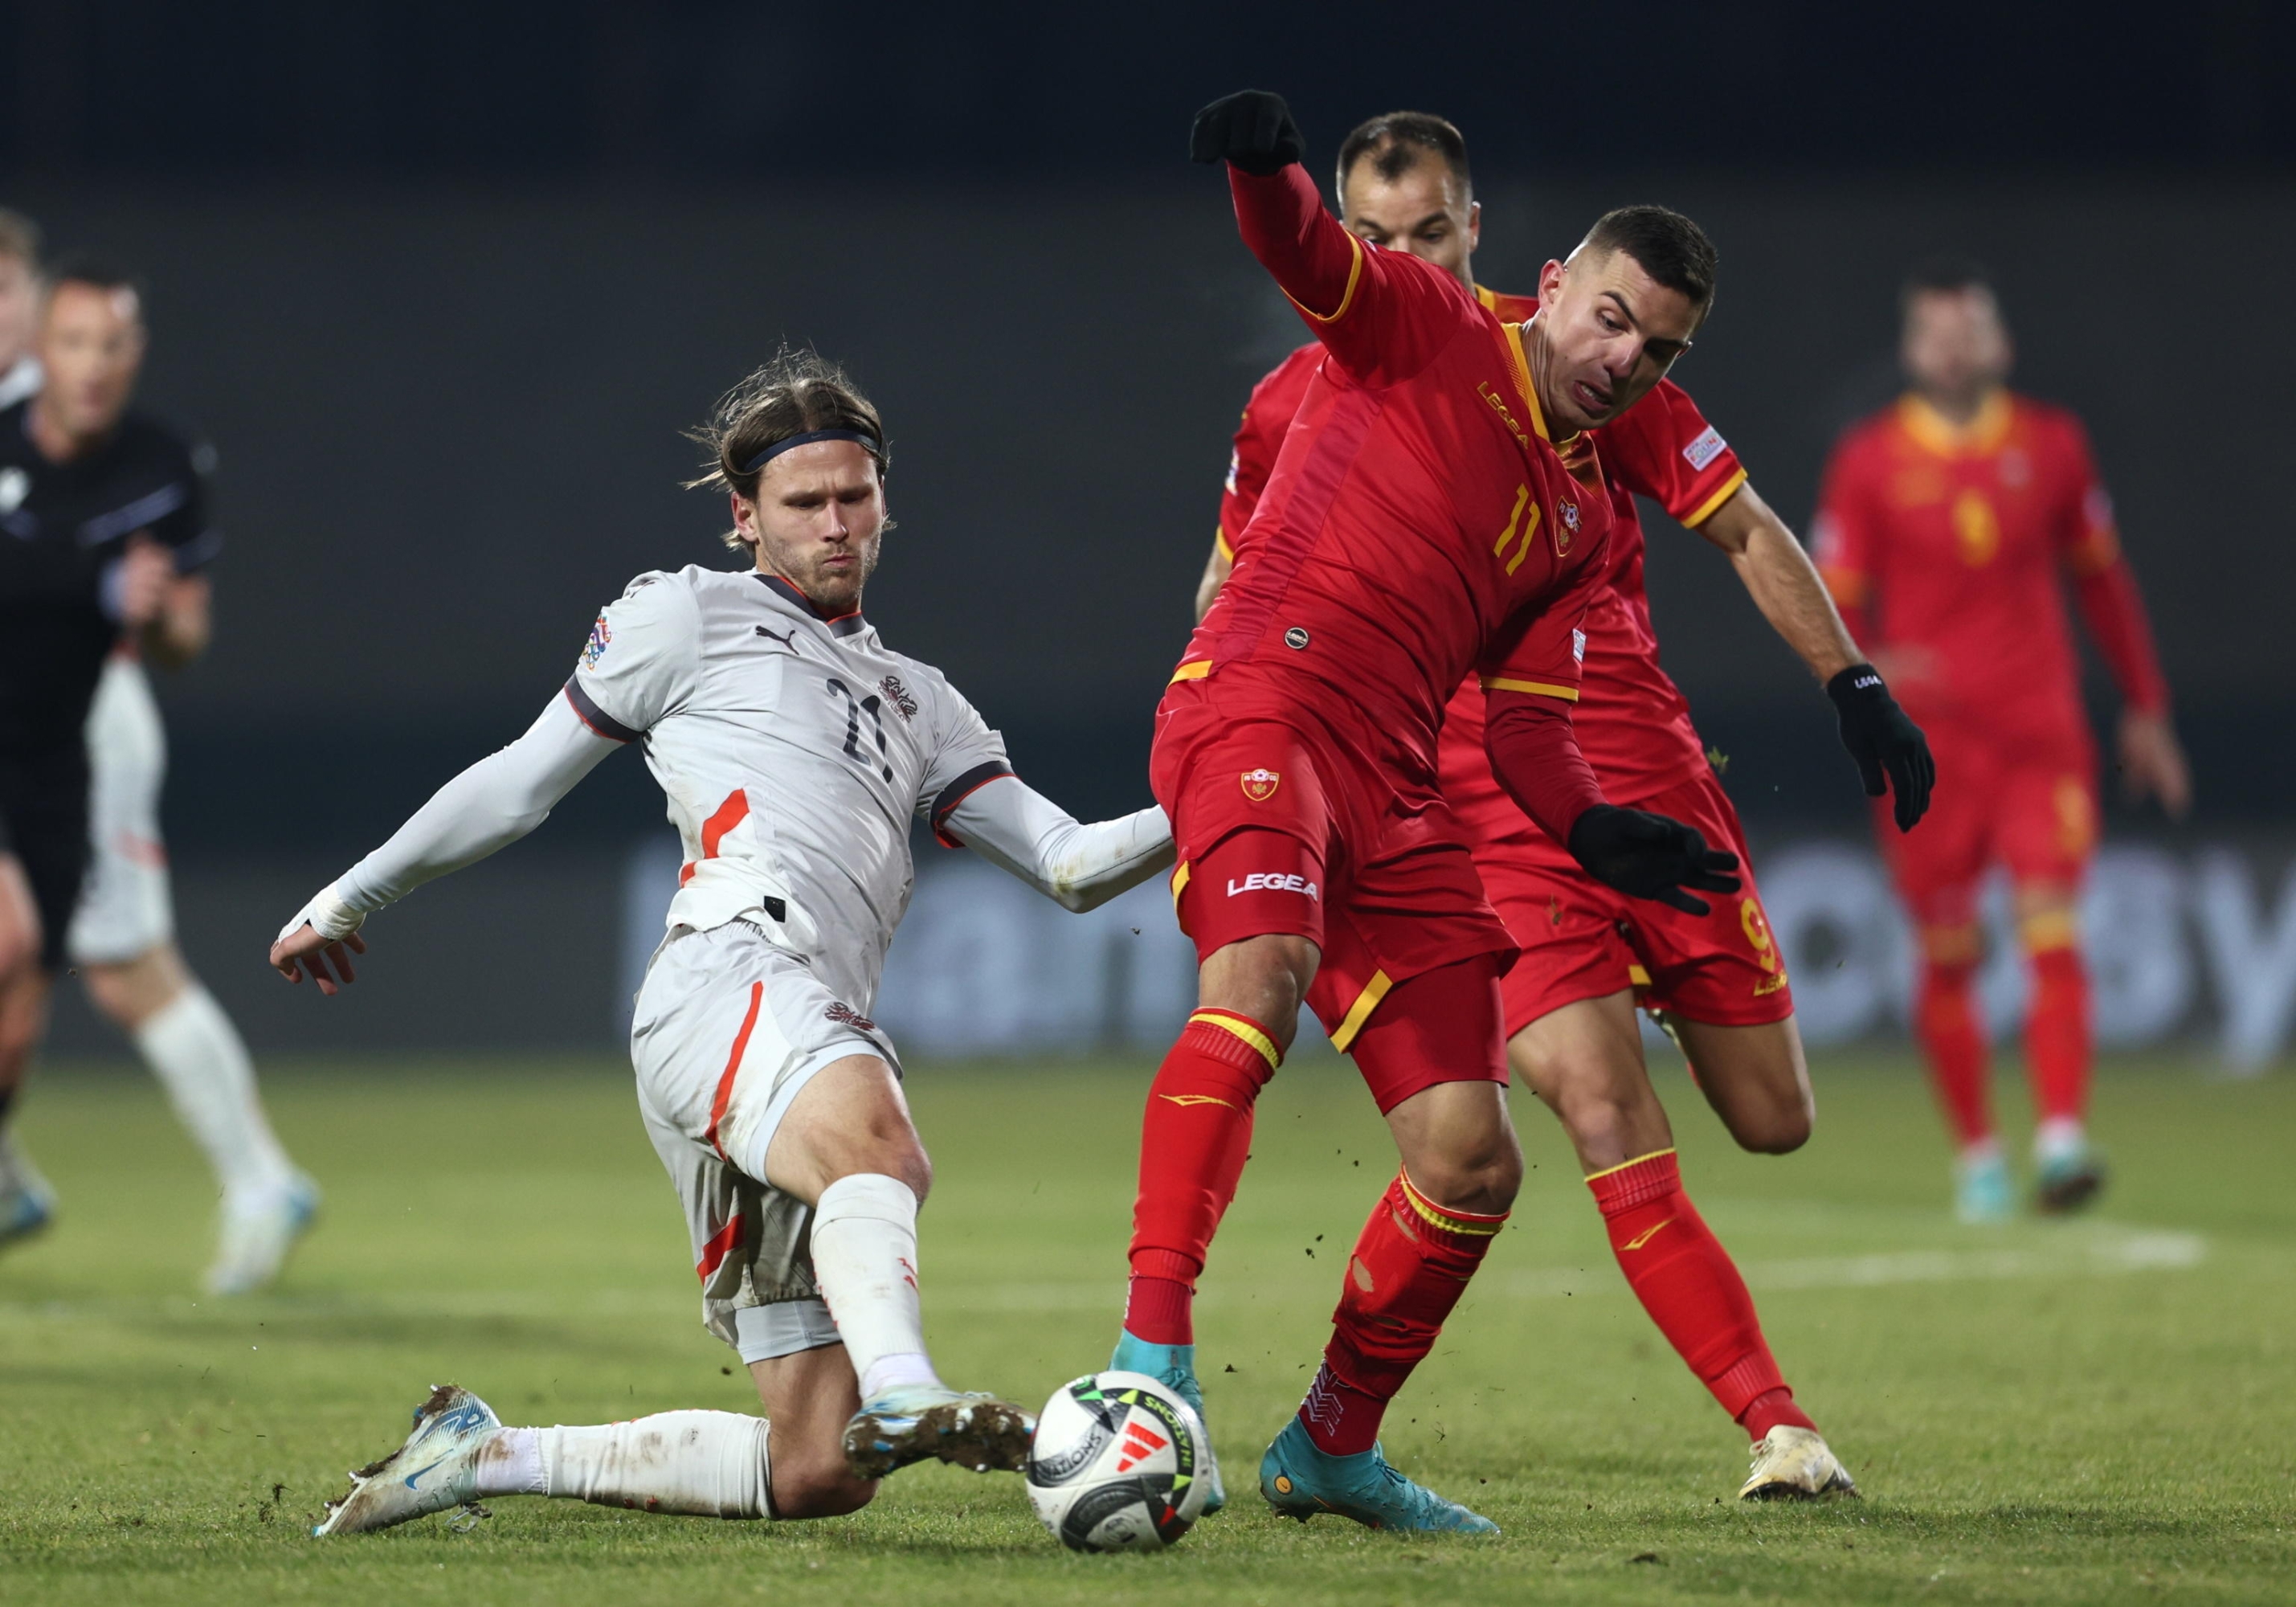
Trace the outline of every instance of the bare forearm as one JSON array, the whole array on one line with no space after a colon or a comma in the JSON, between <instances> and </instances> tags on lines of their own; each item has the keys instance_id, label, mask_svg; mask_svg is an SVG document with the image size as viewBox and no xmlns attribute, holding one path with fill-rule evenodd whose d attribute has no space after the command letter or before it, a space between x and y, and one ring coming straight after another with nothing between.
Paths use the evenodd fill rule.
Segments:
<instances>
[{"instance_id":1,"label":"bare forearm","mask_svg":"<svg viewBox=\"0 0 2296 1607\"><path fill-rule=\"evenodd\" d=\"M204 654L211 640L211 590L204 577L193 576L176 580L166 595L159 613L142 632L139 644L147 660L164 668L180 668Z\"/></svg>"},{"instance_id":2,"label":"bare forearm","mask_svg":"<svg viewBox=\"0 0 2296 1607\"><path fill-rule=\"evenodd\" d=\"M1781 519L1747 485L1705 521L1699 533L1727 553L1742 584L1769 624L1823 684L1863 658L1809 556Z\"/></svg>"}]
</instances>

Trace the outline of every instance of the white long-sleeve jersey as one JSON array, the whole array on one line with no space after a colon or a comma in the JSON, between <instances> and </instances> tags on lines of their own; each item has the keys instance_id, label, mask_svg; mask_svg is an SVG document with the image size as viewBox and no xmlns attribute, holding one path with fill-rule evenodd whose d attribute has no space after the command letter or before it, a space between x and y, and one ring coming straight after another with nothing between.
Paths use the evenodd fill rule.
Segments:
<instances>
[{"instance_id":1,"label":"white long-sleeve jersey","mask_svg":"<svg viewBox=\"0 0 2296 1607\"><path fill-rule=\"evenodd\" d=\"M526 834L606 754L635 742L666 795L686 857L665 925L703 930L743 918L812 962L832 988L866 1013L914 882L909 821L923 816L945 841L965 844L1072 909L1087 909L1173 863L1168 824L1158 808L1097 824L1081 824L1013 777L1001 739L937 669L889 650L858 612L827 619L777 576L693 568L642 575L598 617L572 678L522 737L451 780L384 845L357 863L293 921L340 937L373 910Z\"/></svg>"}]
</instances>

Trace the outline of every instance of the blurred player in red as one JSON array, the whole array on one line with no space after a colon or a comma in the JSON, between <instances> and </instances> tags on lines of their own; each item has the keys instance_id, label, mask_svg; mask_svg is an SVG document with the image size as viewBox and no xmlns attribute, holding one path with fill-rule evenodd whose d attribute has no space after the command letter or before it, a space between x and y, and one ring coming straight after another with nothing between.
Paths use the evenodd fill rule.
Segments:
<instances>
[{"instance_id":1,"label":"blurred player in red","mask_svg":"<svg viewBox=\"0 0 2296 1607\"><path fill-rule=\"evenodd\" d=\"M1668 1119L1648 1077L1634 1010L1637 996L1664 1017L1696 1070L1700 1086L1742 1146L1767 1153L1796 1149L1810 1132L1811 1095L1784 966L1751 885L1701 916L1624 898L1591 877L1504 793L1483 751L1481 692L1469 685L1451 701L1440 742L1442 791L1472 835L1479 873L1523 955L1503 981L1510 1059L1519 1077L1554 1110L1575 1145L1622 1270L1656 1324L1755 1444L1755 1464L1742 1496L1808 1496L1852 1485L1780 1375L1740 1275L1682 1189ZM1614 513L1608 585L1589 609L1585 678L1573 726L1605 794L1685 819L1743 858L1742 832L1689 721L1686 701L1660 666L1643 583L1643 542L1634 496L1647 496L1727 553L1764 613L1824 683L1849 675L1859 660L1802 547L1751 487L1738 458L1680 388L1667 379L1651 395L1595 430ZM1480 227L1462 135L1443 119L1401 111L1366 120L1341 143L1338 190L1343 223L1364 238L1406 250L1447 271L1503 319L1530 318L1539 302L1475 286L1471 262ZM1257 386L1236 435L1218 535L1198 594L1201 613L1223 584L1268 473L1322 351L1314 343L1295 352ZM1898 731L1892 758L1911 763L1917 733Z\"/></svg>"},{"instance_id":2,"label":"blurred player in red","mask_svg":"<svg viewBox=\"0 0 2296 1607\"><path fill-rule=\"evenodd\" d=\"M1881 644L1874 654L1930 734L1951 788L1921 833L1882 837L1892 871L1918 929L1923 963L1915 1024L1958 1145L1957 1207L1964 1220L1996 1220L2011 1214L2013 1193L1989 1107L1986 1045L1972 986L1981 950L1977 898L1987 870L2005 865L2034 985L2025 1045L2038 1115L2037 1205L2046 1212L2075 1209L2096 1194L2104 1172L2085 1129L2091 1054L2088 988L2079 945L2078 895L2097 835L2096 759L2083 709L2060 577L2069 577L2090 634L2125 700L2118 742L2120 767L2133 796L2152 793L2172 816L2187 809L2192 791L2146 619L2083 428L2072 414L2007 390L2012 347L1993 290L1974 267L1942 262L1916 271L1903 293L1902 361L1912 389L1897 404L1853 429L1838 446L1825 473L1817 528L1819 564L1846 619Z\"/></svg>"},{"instance_id":3,"label":"blurred player in red","mask_svg":"<svg viewBox=\"0 0 2296 1607\"><path fill-rule=\"evenodd\" d=\"M1194 1400L1193 1287L1247 1156L1255 1095L1280 1064L1304 1000L1356 1057L1404 1160L1354 1249L1323 1365L1301 1408L1261 1460L1261 1493L1288 1516L1334 1512L1374 1527L1488 1533L1490 1522L1401 1477L1376 1445L1382 1411L1431 1347L1513 1203L1522 1162L1508 1119L1499 981L1515 947L1483 895L1463 830L1439 794L1436 750L1446 705L1472 671L1488 699L1488 760L1513 796L1600 880L1637 896L1703 911L1686 888L1732 893L1736 861L1677 821L1605 802L1570 734L1587 603L1603 585L1612 514L1588 430L1650 389L1695 332L1712 295L1713 250L1693 223L1653 207L1603 218L1572 287L1530 325L1503 322L1439 267L1365 243L1328 214L1300 162L1305 145L1280 97L1248 91L1207 107L1191 137L1197 160L1226 160L1241 233L1324 348L1240 547L1242 556L1192 640L1160 709L1151 779L1175 824L1177 910L1201 957L1200 1007L1158 1072L1145 1111L1127 1316L1113 1365L1160 1375Z\"/></svg>"}]
</instances>

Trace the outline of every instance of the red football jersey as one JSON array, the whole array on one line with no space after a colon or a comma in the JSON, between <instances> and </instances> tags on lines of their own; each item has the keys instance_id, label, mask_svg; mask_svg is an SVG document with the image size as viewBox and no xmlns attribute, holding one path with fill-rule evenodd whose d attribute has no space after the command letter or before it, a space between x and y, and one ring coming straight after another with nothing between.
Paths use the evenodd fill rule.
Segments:
<instances>
[{"instance_id":1,"label":"red football jersey","mask_svg":"<svg viewBox=\"0 0 2296 1607\"><path fill-rule=\"evenodd\" d=\"M1999 390L1966 426L1956 426L1914 395L1854 428L1839 444L1826 469L1815 531L1817 562L1845 616L1871 620L1869 645L1920 650L1892 676L1891 688L1916 719L1972 719L2008 735L2052 736L2084 724L2073 647L2059 578L2062 570L2075 578L2087 614L2127 699L2142 709L2165 709L2166 694L2136 596L2121 562L2112 509L2079 421L2067 411Z\"/></svg>"},{"instance_id":2,"label":"red football jersey","mask_svg":"<svg viewBox=\"0 0 2296 1607\"><path fill-rule=\"evenodd\" d=\"M1691 724L1687 701L1660 667L1644 583L1644 541L1635 498L1646 496L1693 529L1727 501L1748 478L1741 462L1683 389L1669 380L1618 419L1595 431L1613 515L1606 587L1591 603L1583 627L1587 640L1579 701L1572 715L1578 741L1610 800L1629 803L1666 791L1706 767L1702 744ZM1235 436L1218 537L1227 557L1236 556L1234 532L1245 532L1283 438L1324 352L1313 341L1292 353L1255 387ZM1537 830L1493 776L1482 750L1484 715L1480 685L1471 678L1452 701L1439 747L1443 791L1480 843ZM1504 323L1519 324L1537 314L1538 300L1476 288L1477 299Z\"/></svg>"},{"instance_id":3,"label":"red football jersey","mask_svg":"<svg viewBox=\"0 0 2296 1607\"><path fill-rule=\"evenodd\" d=\"M1266 178L1231 169L1231 186L1243 237L1297 307L1327 355L1313 370L1266 488L1238 541L1236 567L1191 642L1175 678L1217 676L1232 664L1258 663L1303 674L1335 693L1328 714L1382 734L1382 746L1432 775L1445 704L1471 671L1486 685L1577 701L1585 636L1577 629L1602 581L1611 513L1592 441L1571 442L1570 462L1548 439L1516 330L1493 316L1438 267L1361 242L1325 211L1306 172L1295 165Z\"/></svg>"}]
</instances>

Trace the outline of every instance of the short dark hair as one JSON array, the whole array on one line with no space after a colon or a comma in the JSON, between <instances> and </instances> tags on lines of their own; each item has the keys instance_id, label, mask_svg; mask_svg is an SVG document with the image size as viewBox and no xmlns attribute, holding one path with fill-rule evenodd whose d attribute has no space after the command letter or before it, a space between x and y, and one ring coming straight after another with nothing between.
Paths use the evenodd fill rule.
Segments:
<instances>
[{"instance_id":1,"label":"short dark hair","mask_svg":"<svg viewBox=\"0 0 2296 1607\"><path fill-rule=\"evenodd\" d=\"M76 253L60 259L45 275L51 291L68 283L82 284L105 292L127 291L135 295L140 307L147 298L140 279L111 263L89 255Z\"/></svg>"},{"instance_id":2,"label":"short dark hair","mask_svg":"<svg viewBox=\"0 0 2296 1607\"><path fill-rule=\"evenodd\" d=\"M1989 273L1972 258L1948 254L1937 254L1917 260L1907 272L1899 289L1899 308L1901 316L1908 312L1915 297L1924 294L1955 294L1976 291L1997 295Z\"/></svg>"},{"instance_id":3,"label":"short dark hair","mask_svg":"<svg viewBox=\"0 0 2296 1607\"><path fill-rule=\"evenodd\" d=\"M1702 316L1710 310L1715 295L1718 257L1712 242L1699 225L1684 215L1657 205L1634 205L1616 209L1599 217L1579 248L1603 253L1622 252L1633 259L1655 283L1685 296Z\"/></svg>"},{"instance_id":4,"label":"short dark hair","mask_svg":"<svg viewBox=\"0 0 2296 1607\"><path fill-rule=\"evenodd\" d=\"M28 217L6 209L0 209L0 257L12 258L20 261L37 275L40 269L43 234L38 225Z\"/></svg>"},{"instance_id":5,"label":"short dark hair","mask_svg":"<svg viewBox=\"0 0 2296 1607\"><path fill-rule=\"evenodd\" d=\"M720 398L709 421L685 433L708 451L704 473L685 483L686 488L717 488L754 502L764 467L746 468L763 451L793 436L835 429L866 435L874 444L869 450L882 483L890 469L890 455L880 414L838 365L813 349L784 347ZM749 545L730 532L725 538L729 548Z\"/></svg>"},{"instance_id":6,"label":"short dark hair","mask_svg":"<svg viewBox=\"0 0 2296 1607\"><path fill-rule=\"evenodd\" d=\"M1439 156L1456 177L1464 194L1472 194L1472 183L1464 139L1454 124L1440 117L1419 111L1401 111L1378 115L1358 125L1343 140L1338 155L1337 183L1341 193L1357 163L1369 156L1380 177L1393 183L1427 155Z\"/></svg>"}]
</instances>

